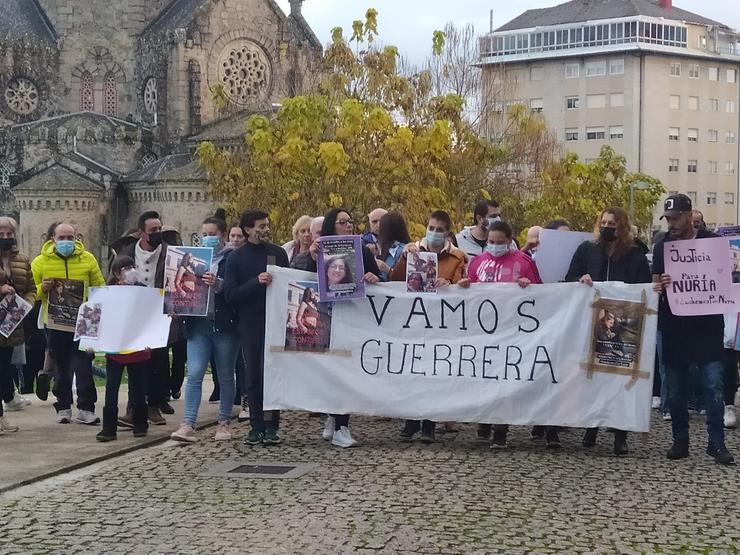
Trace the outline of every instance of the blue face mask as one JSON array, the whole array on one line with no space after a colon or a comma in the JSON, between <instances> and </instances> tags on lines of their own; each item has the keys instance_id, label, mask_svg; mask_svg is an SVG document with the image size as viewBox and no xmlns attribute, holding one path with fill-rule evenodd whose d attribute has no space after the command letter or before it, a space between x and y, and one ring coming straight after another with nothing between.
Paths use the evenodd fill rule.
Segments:
<instances>
[{"instance_id":1,"label":"blue face mask","mask_svg":"<svg viewBox=\"0 0 740 555\"><path fill-rule=\"evenodd\" d=\"M495 257L500 257L505 255L509 250L509 245L504 245L487 243L486 247L486 251L493 255Z\"/></svg>"},{"instance_id":2,"label":"blue face mask","mask_svg":"<svg viewBox=\"0 0 740 555\"><path fill-rule=\"evenodd\" d=\"M441 232L433 231L428 230L426 234L426 240L429 245L435 247L440 246L444 244L445 238L445 234Z\"/></svg>"},{"instance_id":3,"label":"blue face mask","mask_svg":"<svg viewBox=\"0 0 740 555\"><path fill-rule=\"evenodd\" d=\"M201 242L203 247L217 249L220 244L220 238L216 236L212 236L203 236Z\"/></svg>"},{"instance_id":4,"label":"blue face mask","mask_svg":"<svg viewBox=\"0 0 740 555\"><path fill-rule=\"evenodd\" d=\"M59 240L55 242L55 249L58 254L63 257L66 258L72 255L75 249L75 242L71 240Z\"/></svg>"}]
</instances>

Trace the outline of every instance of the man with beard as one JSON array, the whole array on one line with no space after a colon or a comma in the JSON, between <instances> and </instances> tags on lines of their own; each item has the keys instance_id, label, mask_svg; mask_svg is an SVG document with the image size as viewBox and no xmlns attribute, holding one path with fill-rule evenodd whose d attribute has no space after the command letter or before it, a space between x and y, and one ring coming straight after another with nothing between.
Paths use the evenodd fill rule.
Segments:
<instances>
[{"instance_id":1,"label":"man with beard","mask_svg":"<svg viewBox=\"0 0 740 555\"><path fill-rule=\"evenodd\" d=\"M673 444L667 453L667 458L673 460L689 457L689 428L688 397L690 389L690 365L698 367L701 388L705 393L707 430L709 439L706 453L714 458L718 464L729 465L734 463L733 457L726 448L723 423L724 409L723 370L724 345L723 340L724 320L722 315L693 316L677 316L672 313L665 292L671 286L672 276L665 273L664 248L666 242L718 237L702 227L695 228L692 221L692 203L688 196L681 194L672 194L664 202L664 216L668 225L668 234L654 246L653 279L660 294L658 327L661 338L659 346L665 364L668 387L668 398L672 424Z\"/></svg>"}]
</instances>

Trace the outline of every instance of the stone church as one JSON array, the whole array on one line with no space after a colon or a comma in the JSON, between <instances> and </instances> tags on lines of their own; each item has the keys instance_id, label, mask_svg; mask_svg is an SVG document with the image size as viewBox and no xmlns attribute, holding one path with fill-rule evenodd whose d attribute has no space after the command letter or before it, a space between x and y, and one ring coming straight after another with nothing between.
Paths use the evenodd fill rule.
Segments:
<instances>
[{"instance_id":1,"label":"stone church","mask_svg":"<svg viewBox=\"0 0 740 555\"><path fill-rule=\"evenodd\" d=\"M0 191L4 213L12 213L20 220L20 248L31 256L37 254L50 224L62 220L73 223L87 248L103 261L109 244L136 224L139 213L148 209L160 210L165 224L179 229L186 244L196 242L201 221L215 208L207 193L206 176L192 154L200 141L210 140L222 147L241 148L245 118L256 112L270 113L283 98L304 92L310 77L320 71L322 46L301 14L302 0L291 0L290 14L285 14L274 0L3 0L0 15Z\"/></svg>"}]
</instances>

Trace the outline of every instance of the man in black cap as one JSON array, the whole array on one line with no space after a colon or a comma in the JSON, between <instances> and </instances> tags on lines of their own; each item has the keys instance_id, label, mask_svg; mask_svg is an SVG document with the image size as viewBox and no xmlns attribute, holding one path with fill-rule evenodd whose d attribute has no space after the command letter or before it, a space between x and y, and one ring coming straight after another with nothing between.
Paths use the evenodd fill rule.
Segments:
<instances>
[{"instance_id":1,"label":"man in black cap","mask_svg":"<svg viewBox=\"0 0 740 555\"><path fill-rule=\"evenodd\" d=\"M727 465L734 464L733 456L726 450L723 423L724 410L723 367L724 346L723 341L724 320L722 315L694 316L676 316L671 312L665 292L671 283L671 276L665 273L664 258L664 246L666 242L717 237L718 236L702 227L694 228L692 220L692 203L688 196L681 194L672 194L665 200L663 217L668 225L668 233L654 246L653 277L660 294L658 328L662 338L662 354L665 365L668 385L668 397L672 423L673 443L666 456L672 460L686 458L689 454L689 427L688 398L690 387L690 364L698 367L702 388L706 393L706 420L709 439L706 451L717 463Z\"/></svg>"}]
</instances>

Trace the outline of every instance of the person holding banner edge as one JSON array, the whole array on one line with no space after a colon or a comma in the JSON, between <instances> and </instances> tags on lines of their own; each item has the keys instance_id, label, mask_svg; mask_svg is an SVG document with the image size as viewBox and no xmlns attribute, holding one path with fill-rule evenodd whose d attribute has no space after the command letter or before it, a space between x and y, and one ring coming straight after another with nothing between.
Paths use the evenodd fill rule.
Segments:
<instances>
[{"instance_id":1,"label":"person holding banner edge","mask_svg":"<svg viewBox=\"0 0 740 555\"><path fill-rule=\"evenodd\" d=\"M666 291L671 285L672 277L665 273L664 250L666 242L719 237L702 227L694 228L692 220L692 203L688 195L674 194L667 197L664 203L664 213L661 219L665 219L668 225L668 234L654 246L653 263L653 278L656 290L660 292L658 328L662 336L662 352L665 363L672 428L673 443L666 455L671 461L689 457L689 428L688 397L690 386L690 364L698 367L705 395L708 442L706 453L721 465L734 465L734 459L725 446L723 418L724 414L723 362L724 352L724 319L722 315L692 316L675 316L669 306Z\"/></svg>"},{"instance_id":2,"label":"person holding banner edge","mask_svg":"<svg viewBox=\"0 0 740 555\"><path fill-rule=\"evenodd\" d=\"M573 255L565 280L572 282L577 281L592 287L594 282L607 281L619 281L630 284L651 283L651 276L649 264L642 247L636 242L632 232L628 214L622 208L610 207L603 211L595 225L595 239L581 244ZM619 456L628 454L627 432L622 430L614 430L614 453ZM589 428L585 433L582 442L584 447L591 448L595 446L599 428Z\"/></svg>"}]
</instances>

